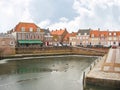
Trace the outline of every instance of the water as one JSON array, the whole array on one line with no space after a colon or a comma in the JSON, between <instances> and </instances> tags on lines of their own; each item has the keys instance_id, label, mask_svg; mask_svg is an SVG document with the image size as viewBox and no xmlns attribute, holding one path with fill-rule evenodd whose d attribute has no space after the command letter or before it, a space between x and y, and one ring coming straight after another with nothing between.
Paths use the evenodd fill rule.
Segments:
<instances>
[{"instance_id":1,"label":"water","mask_svg":"<svg viewBox=\"0 0 120 90\"><path fill-rule=\"evenodd\" d=\"M0 90L83 90L83 88L81 78L82 71L92 63L96 58L97 57L91 57L73 56L59 56L55 57L49 57L37 58L31 59L31 58L24 60L19 59L9 60L4 60L0 61ZM93 87L89 87L91 88L86 88L89 90L101 90ZM100 89L103 90L107 90L105 89Z\"/></svg>"}]
</instances>

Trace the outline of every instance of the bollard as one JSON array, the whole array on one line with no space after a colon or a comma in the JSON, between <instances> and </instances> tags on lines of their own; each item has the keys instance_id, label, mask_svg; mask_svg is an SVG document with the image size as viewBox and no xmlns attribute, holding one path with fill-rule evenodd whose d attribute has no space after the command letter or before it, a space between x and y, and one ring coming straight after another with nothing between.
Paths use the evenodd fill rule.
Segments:
<instances>
[{"instance_id":1,"label":"bollard","mask_svg":"<svg viewBox=\"0 0 120 90\"><path fill-rule=\"evenodd\" d=\"M83 72L83 90L85 89L86 85L85 74L85 72Z\"/></svg>"}]
</instances>

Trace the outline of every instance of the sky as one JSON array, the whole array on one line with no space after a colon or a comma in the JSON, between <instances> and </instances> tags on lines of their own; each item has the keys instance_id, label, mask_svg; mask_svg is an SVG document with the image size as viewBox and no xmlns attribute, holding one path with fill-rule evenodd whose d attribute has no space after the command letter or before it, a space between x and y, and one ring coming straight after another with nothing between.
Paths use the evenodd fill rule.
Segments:
<instances>
[{"instance_id":1,"label":"sky","mask_svg":"<svg viewBox=\"0 0 120 90\"><path fill-rule=\"evenodd\" d=\"M45 29L49 28L51 30L61 29L65 29L65 28L70 32L75 32L79 30L77 29L86 29L90 28L92 29L96 29L100 28L102 30L115 30L120 31L120 0L0 0L0 33L3 32L7 32L7 31L12 29L13 28L20 22L32 22L39 26L41 28L45 28Z\"/></svg>"}]
</instances>

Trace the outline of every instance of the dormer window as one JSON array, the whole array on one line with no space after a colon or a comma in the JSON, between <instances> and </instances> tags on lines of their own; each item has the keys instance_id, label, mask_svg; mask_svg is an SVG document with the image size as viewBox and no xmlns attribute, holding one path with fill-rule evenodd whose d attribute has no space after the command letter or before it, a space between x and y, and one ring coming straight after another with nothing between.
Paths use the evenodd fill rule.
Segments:
<instances>
[{"instance_id":1,"label":"dormer window","mask_svg":"<svg viewBox=\"0 0 120 90\"><path fill-rule=\"evenodd\" d=\"M33 32L33 28L31 26L29 29L30 32Z\"/></svg>"},{"instance_id":2,"label":"dormer window","mask_svg":"<svg viewBox=\"0 0 120 90\"><path fill-rule=\"evenodd\" d=\"M21 27L21 32L25 32L25 27Z\"/></svg>"},{"instance_id":3,"label":"dormer window","mask_svg":"<svg viewBox=\"0 0 120 90\"><path fill-rule=\"evenodd\" d=\"M116 36L116 33L114 33L114 36Z\"/></svg>"}]
</instances>

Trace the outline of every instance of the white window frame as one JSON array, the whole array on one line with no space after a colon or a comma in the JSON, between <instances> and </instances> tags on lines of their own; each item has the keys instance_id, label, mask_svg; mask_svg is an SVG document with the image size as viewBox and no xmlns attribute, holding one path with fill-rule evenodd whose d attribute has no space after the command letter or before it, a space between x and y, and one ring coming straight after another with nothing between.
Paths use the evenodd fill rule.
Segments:
<instances>
[{"instance_id":1,"label":"white window frame","mask_svg":"<svg viewBox=\"0 0 120 90\"><path fill-rule=\"evenodd\" d=\"M84 33L84 35L87 35L87 33Z\"/></svg>"},{"instance_id":2,"label":"white window frame","mask_svg":"<svg viewBox=\"0 0 120 90\"><path fill-rule=\"evenodd\" d=\"M112 33L109 33L109 35L112 35Z\"/></svg>"},{"instance_id":3,"label":"white window frame","mask_svg":"<svg viewBox=\"0 0 120 90\"><path fill-rule=\"evenodd\" d=\"M116 33L114 31L114 36L116 36Z\"/></svg>"},{"instance_id":4,"label":"white window frame","mask_svg":"<svg viewBox=\"0 0 120 90\"><path fill-rule=\"evenodd\" d=\"M21 27L21 32L25 32L25 27Z\"/></svg>"},{"instance_id":5,"label":"white window frame","mask_svg":"<svg viewBox=\"0 0 120 90\"><path fill-rule=\"evenodd\" d=\"M30 32L33 32L33 28L31 26L29 29Z\"/></svg>"}]
</instances>

